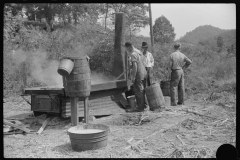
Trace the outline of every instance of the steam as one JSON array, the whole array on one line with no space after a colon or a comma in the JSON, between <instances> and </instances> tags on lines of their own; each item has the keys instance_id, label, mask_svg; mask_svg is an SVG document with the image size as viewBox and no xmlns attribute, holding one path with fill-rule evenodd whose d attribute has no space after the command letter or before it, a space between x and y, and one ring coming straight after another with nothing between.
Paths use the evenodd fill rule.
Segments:
<instances>
[{"instance_id":1,"label":"steam","mask_svg":"<svg viewBox=\"0 0 240 160\"><path fill-rule=\"evenodd\" d=\"M58 65L59 67L59 62L54 60L47 60L47 56L46 52L39 50L35 52L31 53L32 52L24 52L22 49L15 51L12 52L12 59L13 59L15 64L19 67L22 62L27 62L27 60L30 64L29 67L31 76L37 81L44 84L48 86L54 86L63 87L63 83L62 76L57 73Z\"/></svg>"},{"instance_id":2,"label":"steam","mask_svg":"<svg viewBox=\"0 0 240 160\"><path fill-rule=\"evenodd\" d=\"M13 50L12 53L12 58L16 65L18 66L27 59L27 53L20 49L20 50L17 51Z\"/></svg>"},{"instance_id":3,"label":"steam","mask_svg":"<svg viewBox=\"0 0 240 160\"><path fill-rule=\"evenodd\" d=\"M114 80L114 77L110 76L107 76L101 73L92 72L91 75L91 85L104 83Z\"/></svg>"},{"instance_id":4,"label":"steam","mask_svg":"<svg viewBox=\"0 0 240 160\"><path fill-rule=\"evenodd\" d=\"M48 86L56 86L63 87L63 83L62 76L58 74L57 70L59 65L59 61L53 60L47 60L47 56L46 52L38 51L36 52L34 52L31 61L31 74L33 78L42 83L43 83Z\"/></svg>"},{"instance_id":5,"label":"steam","mask_svg":"<svg viewBox=\"0 0 240 160\"><path fill-rule=\"evenodd\" d=\"M29 62L29 68L31 76L37 81L47 86L62 87L63 87L63 81L62 76L58 74L57 70L60 62L55 60L48 60L47 58L47 54L45 51L39 50L35 52L26 52L20 49L21 50L13 51L12 54L12 58L14 61L15 65L19 66L20 68L21 63L25 62ZM107 76L101 73L93 72L91 72L91 85L104 83L115 80L113 76ZM79 45L79 46L70 52L69 52L71 56L83 56L88 54L86 53L91 53L89 48L84 47L83 45Z\"/></svg>"}]
</instances>

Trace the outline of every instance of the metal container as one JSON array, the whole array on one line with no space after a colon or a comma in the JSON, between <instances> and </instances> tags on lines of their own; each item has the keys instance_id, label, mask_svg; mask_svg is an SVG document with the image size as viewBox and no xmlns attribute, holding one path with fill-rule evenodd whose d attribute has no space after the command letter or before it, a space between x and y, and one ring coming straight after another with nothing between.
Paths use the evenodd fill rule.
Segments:
<instances>
[{"instance_id":1,"label":"metal container","mask_svg":"<svg viewBox=\"0 0 240 160\"><path fill-rule=\"evenodd\" d=\"M129 104L131 108L136 108L136 100L135 95L131 95L133 96L129 96L127 97L128 101Z\"/></svg>"},{"instance_id":2,"label":"metal container","mask_svg":"<svg viewBox=\"0 0 240 160\"><path fill-rule=\"evenodd\" d=\"M161 81L160 84L161 89L163 94L163 96L170 96L170 81Z\"/></svg>"},{"instance_id":3,"label":"metal container","mask_svg":"<svg viewBox=\"0 0 240 160\"><path fill-rule=\"evenodd\" d=\"M171 97L167 96L164 96L165 104L166 108L167 107L171 106Z\"/></svg>"},{"instance_id":4,"label":"metal container","mask_svg":"<svg viewBox=\"0 0 240 160\"><path fill-rule=\"evenodd\" d=\"M91 73L88 61L86 56L82 56L84 57L70 57L74 62L74 67L71 73L67 78L67 84L65 88L65 89L67 96L72 97L86 97L90 95L91 87Z\"/></svg>"},{"instance_id":5,"label":"metal container","mask_svg":"<svg viewBox=\"0 0 240 160\"><path fill-rule=\"evenodd\" d=\"M60 75L65 76L69 76L74 66L74 64L73 60L70 59L66 57L62 59L61 58L60 63L57 71Z\"/></svg>"},{"instance_id":6,"label":"metal container","mask_svg":"<svg viewBox=\"0 0 240 160\"><path fill-rule=\"evenodd\" d=\"M150 110L153 111L156 109L160 109L161 107L165 107L165 101L160 87L159 83L155 83L150 86L145 88L145 90L149 106Z\"/></svg>"},{"instance_id":7,"label":"metal container","mask_svg":"<svg viewBox=\"0 0 240 160\"><path fill-rule=\"evenodd\" d=\"M72 128L68 129L68 134L70 138L72 148L74 151L78 151L95 150L107 146L108 139L108 135L110 131L108 126L100 124L84 124L80 126L70 127ZM73 131L76 130L80 130L83 129L97 129L102 130L102 132L85 134L74 133Z\"/></svg>"}]
</instances>

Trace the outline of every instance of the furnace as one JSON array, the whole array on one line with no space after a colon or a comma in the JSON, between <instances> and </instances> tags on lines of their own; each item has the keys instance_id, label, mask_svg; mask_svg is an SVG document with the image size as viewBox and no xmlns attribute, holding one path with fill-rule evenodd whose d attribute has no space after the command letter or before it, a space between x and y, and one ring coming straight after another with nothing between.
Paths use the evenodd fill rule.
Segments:
<instances>
[{"instance_id":1,"label":"furnace","mask_svg":"<svg viewBox=\"0 0 240 160\"><path fill-rule=\"evenodd\" d=\"M117 77L122 74L119 78L123 80L117 80L105 83L99 84L92 84L90 93L88 106L89 108L89 114L93 116L114 114L115 113L125 112L123 107L127 105L127 101L124 94L128 87L132 85L132 82L128 78L128 69L127 56L125 56L124 47L123 49L124 40L125 18L124 13L116 13L115 24L115 32L114 57L114 61L113 76ZM31 95L31 109L36 115L42 112L49 112L61 114L65 118L71 116L71 110L70 97L66 93L64 87L49 86L47 87L25 88L23 91L24 95ZM78 100L79 111L78 116L83 118L84 112L84 108L83 99L80 97ZM121 73L126 72L123 74Z\"/></svg>"}]
</instances>

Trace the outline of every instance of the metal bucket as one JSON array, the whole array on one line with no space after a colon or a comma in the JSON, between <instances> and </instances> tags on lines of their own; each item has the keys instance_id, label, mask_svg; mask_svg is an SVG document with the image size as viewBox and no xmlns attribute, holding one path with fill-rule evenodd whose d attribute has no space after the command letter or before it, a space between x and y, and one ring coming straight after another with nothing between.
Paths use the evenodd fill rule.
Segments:
<instances>
[{"instance_id":1,"label":"metal bucket","mask_svg":"<svg viewBox=\"0 0 240 160\"><path fill-rule=\"evenodd\" d=\"M73 70L74 64L73 60L66 58L64 58L60 60L60 63L57 71L60 75L65 76L69 76L72 70Z\"/></svg>"},{"instance_id":2,"label":"metal bucket","mask_svg":"<svg viewBox=\"0 0 240 160\"><path fill-rule=\"evenodd\" d=\"M127 97L128 101L129 104L131 108L136 108L136 99L135 95L131 95L133 96L129 96Z\"/></svg>"},{"instance_id":3,"label":"metal bucket","mask_svg":"<svg viewBox=\"0 0 240 160\"><path fill-rule=\"evenodd\" d=\"M84 125L72 127L69 129L68 130L68 134L70 138L72 148L74 151L78 151L95 150L107 146L108 137L109 131L110 131L108 126L100 124L84 124ZM85 134L79 133L75 133L73 132L79 130L83 130L85 129L95 129L102 130L101 132L93 133L83 133Z\"/></svg>"},{"instance_id":4,"label":"metal bucket","mask_svg":"<svg viewBox=\"0 0 240 160\"><path fill-rule=\"evenodd\" d=\"M165 104L166 108L167 107L171 106L171 97L167 96L164 96Z\"/></svg>"},{"instance_id":5,"label":"metal bucket","mask_svg":"<svg viewBox=\"0 0 240 160\"><path fill-rule=\"evenodd\" d=\"M170 81L161 81L160 84L161 89L163 94L163 96L170 96Z\"/></svg>"}]
</instances>

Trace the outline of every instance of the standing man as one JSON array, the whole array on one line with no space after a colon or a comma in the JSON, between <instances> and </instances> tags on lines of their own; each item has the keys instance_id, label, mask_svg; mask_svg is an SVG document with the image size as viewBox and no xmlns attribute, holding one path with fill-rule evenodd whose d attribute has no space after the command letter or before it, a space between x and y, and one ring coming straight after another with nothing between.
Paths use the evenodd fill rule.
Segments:
<instances>
[{"instance_id":1,"label":"standing man","mask_svg":"<svg viewBox=\"0 0 240 160\"><path fill-rule=\"evenodd\" d=\"M170 88L171 104L172 106L183 105L184 105L184 97L185 93L184 82L184 74L183 69L186 69L192 62L191 60L182 53L180 51L181 45L180 43L176 43L174 46L175 52L171 53L169 63L169 74L171 69L171 77ZM176 105L176 93L178 89L178 101Z\"/></svg>"},{"instance_id":2,"label":"standing man","mask_svg":"<svg viewBox=\"0 0 240 160\"><path fill-rule=\"evenodd\" d=\"M147 72L147 76L146 80L147 82L147 86L150 86L152 82L152 68L154 65L154 60L152 55L149 51L148 53L148 46L147 42L142 42L143 58L143 63L145 67Z\"/></svg>"},{"instance_id":3,"label":"standing man","mask_svg":"<svg viewBox=\"0 0 240 160\"><path fill-rule=\"evenodd\" d=\"M147 108L146 102L145 90L145 86L144 84L146 83L145 80L147 74L144 66L142 60L143 55L142 55L141 51L137 50L130 42L126 42L125 44L125 48L127 52L130 57L132 65L132 73L131 78L133 85L133 91L135 95L137 103L137 108L131 108L125 111L130 112L139 112L144 111L145 108Z\"/></svg>"}]
</instances>

